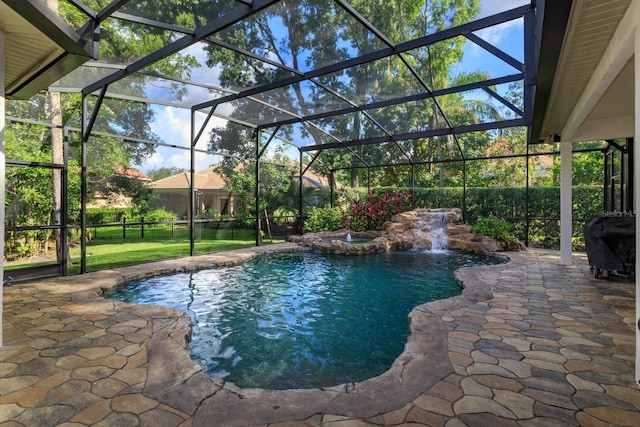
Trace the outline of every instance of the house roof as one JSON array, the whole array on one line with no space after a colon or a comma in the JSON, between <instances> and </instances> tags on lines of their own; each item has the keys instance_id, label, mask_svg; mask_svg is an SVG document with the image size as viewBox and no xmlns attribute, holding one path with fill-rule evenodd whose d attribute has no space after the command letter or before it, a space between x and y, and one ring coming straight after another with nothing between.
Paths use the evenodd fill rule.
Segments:
<instances>
[{"instance_id":1,"label":"house roof","mask_svg":"<svg viewBox=\"0 0 640 427\"><path fill-rule=\"evenodd\" d=\"M194 173L194 189L201 190L217 190L224 189L225 184L221 175L215 171L215 166L198 172ZM149 183L148 186L153 189L189 189L191 182L191 174L188 172L180 172L180 173Z\"/></svg>"},{"instance_id":2,"label":"house roof","mask_svg":"<svg viewBox=\"0 0 640 427\"><path fill-rule=\"evenodd\" d=\"M129 168L119 167L115 172L116 175L125 177L130 178L132 178L144 181L150 181L150 177L147 175L135 169L131 168Z\"/></svg>"},{"instance_id":3,"label":"house roof","mask_svg":"<svg viewBox=\"0 0 640 427\"><path fill-rule=\"evenodd\" d=\"M530 142L547 141L565 141L569 142L630 137L634 135L634 68L633 64L634 36L640 20L640 2L628 0L538 0L537 5L539 12L539 56L535 102L533 113Z\"/></svg>"},{"instance_id":4,"label":"house roof","mask_svg":"<svg viewBox=\"0 0 640 427\"><path fill-rule=\"evenodd\" d=\"M198 190L222 190L225 186L224 178L217 170L218 166L213 166L204 170L196 172L194 175L195 179L194 188ZM190 172L180 172L180 173L149 183L148 186L153 189L159 190L160 189L166 190L175 189L190 189ZM314 187L320 189L324 189L328 188L328 180L309 169L303 176L303 185L307 187Z\"/></svg>"},{"instance_id":5,"label":"house roof","mask_svg":"<svg viewBox=\"0 0 640 427\"><path fill-rule=\"evenodd\" d=\"M303 177L303 186L308 187L314 187L320 189L328 189L329 187L327 180L321 177L314 174L304 174Z\"/></svg>"}]
</instances>

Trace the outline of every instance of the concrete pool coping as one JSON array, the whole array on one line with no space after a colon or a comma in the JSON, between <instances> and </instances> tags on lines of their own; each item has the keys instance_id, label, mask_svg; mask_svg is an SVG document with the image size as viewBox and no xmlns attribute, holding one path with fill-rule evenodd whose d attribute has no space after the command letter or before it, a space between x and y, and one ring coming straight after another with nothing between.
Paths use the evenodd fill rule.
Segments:
<instances>
[{"instance_id":1,"label":"concrete pool coping","mask_svg":"<svg viewBox=\"0 0 640 427\"><path fill-rule=\"evenodd\" d=\"M492 356L485 354L478 360L466 348L480 340L465 323L488 301L498 298L500 307L485 317L524 316L523 303L506 304L499 277L513 280L514 271L544 256L547 252L509 253L511 261L505 264L457 270L456 277L465 287L460 296L418 306L410 313L410 334L405 350L386 373L367 381L323 389L275 391L239 388L230 383L207 377L189 357L187 339L190 333L190 318L185 313L160 307L119 303L101 298L102 290L144 277L239 264L257 255L305 249L295 244L285 243L147 264L88 274L8 286L5 292L6 315L5 346L0 349L0 389L10 390L0 400L0 408L14 416L0 416L0 421L26 422L43 413L42 408L55 408L60 420L80 423L125 421L134 416L139 422L162 413L164 420L157 425L214 425L264 425L295 420L313 425L357 419L387 425L410 405L430 408L439 417L451 418L458 415L454 407L461 401L465 402L458 410L464 415L484 413L477 408L470 412L466 406L474 403L496 414L495 401L463 391L449 409L432 407L443 404L441 395L433 398L429 404L421 404L429 390L441 389L472 367L462 368L465 363L481 370L480 377L499 383L498 377L511 380L526 372L526 366L513 367L516 356L503 349ZM487 330L496 336L505 335L495 348L518 345L541 360L531 366L555 362L555 355L540 356L541 350L525 349L527 339L514 338L516 327L504 324ZM535 397L528 397L517 403L499 403L510 410L505 419L536 419L533 409L520 413L510 405L535 404ZM62 386L72 384L79 390L77 402L65 404L54 397ZM43 399L30 406L16 394L32 388L47 389ZM540 287L542 280L538 275L529 279L531 289ZM504 367L486 361L499 356L505 358ZM640 394L635 393L638 405L620 409L632 413L640 406ZM53 387L45 388L57 376L67 379ZM94 414L108 401L102 419ZM40 368L43 377L29 373L36 367ZM458 321L458 314L465 312L466 319ZM624 380L632 379L632 373L625 372ZM465 400L468 393L476 397Z\"/></svg>"}]
</instances>

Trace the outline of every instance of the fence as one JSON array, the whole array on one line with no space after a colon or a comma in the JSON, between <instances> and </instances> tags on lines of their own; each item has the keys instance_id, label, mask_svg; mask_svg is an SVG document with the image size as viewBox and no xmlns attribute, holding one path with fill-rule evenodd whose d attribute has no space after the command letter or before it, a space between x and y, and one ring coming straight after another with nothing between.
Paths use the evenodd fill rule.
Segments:
<instances>
[{"instance_id":1,"label":"fence","mask_svg":"<svg viewBox=\"0 0 640 427\"><path fill-rule=\"evenodd\" d=\"M87 225L87 238L89 242L98 240L119 239L123 240L132 239L169 240L190 238L191 224L189 220L169 221L146 221L142 218L136 222L123 218L121 223L93 224ZM254 226L243 219L219 219L195 220L195 239L216 239L233 240L239 238L244 238L248 235L255 236ZM79 230L79 226L74 226L77 230Z\"/></svg>"},{"instance_id":2,"label":"fence","mask_svg":"<svg viewBox=\"0 0 640 427\"><path fill-rule=\"evenodd\" d=\"M189 220L167 221L147 221L143 218L137 221L132 221L125 218L119 223L95 224L87 225L87 241L92 241L114 239L147 239L160 240L189 239L191 224ZM240 240L255 239L255 218L215 218L211 219L195 219L195 240ZM262 238L283 238L295 232L296 217L270 217L261 219ZM79 232L80 226L69 226Z\"/></svg>"}]
</instances>

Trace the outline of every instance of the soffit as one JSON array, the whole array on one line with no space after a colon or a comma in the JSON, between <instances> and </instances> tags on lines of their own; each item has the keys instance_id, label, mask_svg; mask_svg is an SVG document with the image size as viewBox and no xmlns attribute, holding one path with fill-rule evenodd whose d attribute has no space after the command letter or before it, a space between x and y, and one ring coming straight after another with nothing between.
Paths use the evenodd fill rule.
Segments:
<instances>
[{"instance_id":1,"label":"soffit","mask_svg":"<svg viewBox=\"0 0 640 427\"><path fill-rule=\"evenodd\" d=\"M31 71L37 68L43 59L50 61L63 53L63 49L54 43L50 39L4 3L0 3L0 30L6 35L5 46L7 60L6 65L5 88L9 92L27 79Z\"/></svg>"},{"instance_id":2,"label":"soffit","mask_svg":"<svg viewBox=\"0 0 640 427\"><path fill-rule=\"evenodd\" d=\"M590 81L595 70L606 51L619 24L631 2L630 0L575 0L573 4L563 44L539 137L543 139L561 134L575 107ZM633 89L633 68L632 64L628 64L605 93L590 114L588 120L600 120L606 118L617 117L623 112L633 111ZM609 138L591 132L587 133L577 131L576 136L592 139ZM560 43L556 40L549 43Z\"/></svg>"},{"instance_id":3,"label":"soffit","mask_svg":"<svg viewBox=\"0 0 640 427\"><path fill-rule=\"evenodd\" d=\"M634 91L629 88L633 88L634 70L634 62L630 59L621 72L612 83L589 115L589 119L598 120L630 115L634 108Z\"/></svg>"},{"instance_id":4,"label":"soffit","mask_svg":"<svg viewBox=\"0 0 640 427\"><path fill-rule=\"evenodd\" d=\"M89 51L81 47L79 34L69 28L41 3L26 1L2 0L0 4L0 29L5 35L5 79L4 84L6 96L10 98L27 99L42 90L61 77L91 58Z\"/></svg>"}]
</instances>

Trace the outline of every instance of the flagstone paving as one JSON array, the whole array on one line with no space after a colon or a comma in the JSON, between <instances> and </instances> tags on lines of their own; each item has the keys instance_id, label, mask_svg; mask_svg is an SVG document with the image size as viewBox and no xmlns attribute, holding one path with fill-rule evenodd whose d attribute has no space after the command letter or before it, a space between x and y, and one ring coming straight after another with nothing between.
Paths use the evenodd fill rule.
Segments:
<instances>
[{"instance_id":1,"label":"flagstone paving","mask_svg":"<svg viewBox=\"0 0 640 427\"><path fill-rule=\"evenodd\" d=\"M635 300L633 279L592 279L584 254L575 254L573 266L560 266L558 251L533 250L509 254L510 263L459 270L456 277L466 287L461 296L416 307L410 315L410 336L404 352L387 373L367 381L325 389L277 391L238 388L221 380L208 378L188 356L189 317L183 313L162 307L125 304L101 298L102 290L142 277L238 263L264 252L302 250L298 246L286 243L22 284L6 285L4 291L4 347L0 348L0 426L248 426L421 426L640 426L640 392L634 378L635 338Z\"/></svg>"}]
</instances>

